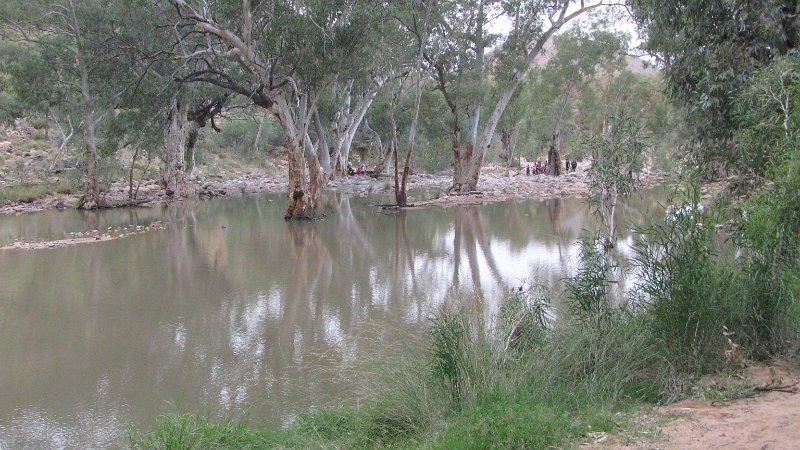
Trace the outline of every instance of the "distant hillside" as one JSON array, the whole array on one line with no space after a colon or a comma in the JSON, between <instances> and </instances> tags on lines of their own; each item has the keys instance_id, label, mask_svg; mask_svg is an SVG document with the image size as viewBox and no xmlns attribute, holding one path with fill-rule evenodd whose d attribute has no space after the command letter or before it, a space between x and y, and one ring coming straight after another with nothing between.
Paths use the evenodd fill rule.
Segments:
<instances>
[{"instance_id":1,"label":"distant hillside","mask_svg":"<svg viewBox=\"0 0 800 450\"><path fill-rule=\"evenodd\" d=\"M659 69L638 57L630 55L626 55L625 57L628 69L635 74L640 75L649 75L653 76L659 73ZM540 57L535 63L533 67L544 67L557 52L553 38L551 38L545 45Z\"/></svg>"}]
</instances>

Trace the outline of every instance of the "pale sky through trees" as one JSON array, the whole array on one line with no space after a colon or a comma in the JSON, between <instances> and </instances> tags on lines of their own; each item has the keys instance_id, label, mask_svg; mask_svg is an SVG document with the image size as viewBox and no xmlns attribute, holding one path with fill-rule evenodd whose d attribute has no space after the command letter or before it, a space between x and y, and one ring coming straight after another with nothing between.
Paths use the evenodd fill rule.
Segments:
<instances>
[{"instance_id":1,"label":"pale sky through trees","mask_svg":"<svg viewBox=\"0 0 800 450\"><path fill-rule=\"evenodd\" d=\"M641 40L637 32L635 23L632 21L627 12L618 7L615 12L619 16L614 23L613 29L623 31L627 33L631 36L631 49L634 49L641 44ZM508 16L498 14L490 22L489 30L493 33L497 33L506 38L511 28L511 23ZM592 17L591 15L585 15L568 24L555 34L560 34L571 28L573 24L590 21Z\"/></svg>"}]
</instances>

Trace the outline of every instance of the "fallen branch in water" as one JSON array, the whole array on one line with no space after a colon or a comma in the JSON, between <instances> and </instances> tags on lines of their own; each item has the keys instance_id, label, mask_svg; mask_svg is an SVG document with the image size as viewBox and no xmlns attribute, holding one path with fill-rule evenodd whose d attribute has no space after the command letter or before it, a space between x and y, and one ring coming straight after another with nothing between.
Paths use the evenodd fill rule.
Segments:
<instances>
[{"instance_id":1,"label":"fallen branch in water","mask_svg":"<svg viewBox=\"0 0 800 450\"><path fill-rule=\"evenodd\" d=\"M379 204L374 206L379 207L383 209L397 209L401 208L399 205L395 204ZM402 208L409 208L417 206L414 204L407 204Z\"/></svg>"}]
</instances>

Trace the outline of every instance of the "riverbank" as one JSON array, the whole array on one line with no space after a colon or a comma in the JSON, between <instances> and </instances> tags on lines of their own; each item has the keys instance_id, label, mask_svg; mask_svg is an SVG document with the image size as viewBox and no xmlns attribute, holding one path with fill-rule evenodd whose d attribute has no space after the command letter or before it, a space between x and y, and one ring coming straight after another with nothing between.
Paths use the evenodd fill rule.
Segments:
<instances>
[{"instance_id":1,"label":"riverbank","mask_svg":"<svg viewBox=\"0 0 800 450\"><path fill-rule=\"evenodd\" d=\"M445 191L452 185L452 174L414 174L409 177L408 187L411 192L409 202L416 206L451 206L484 204L515 199L543 199L572 197L581 198L587 196L589 191L587 171L590 163L584 160L575 172L571 172L558 177L543 175L526 175L520 170L512 170L496 165L488 164L481 176L478 192L468 195L446 195ZM200 198L222 197L266 193L285 193L287 178L283 175L276 175L274 170L253 169L242 172L232 172L200 177L195 182ZM50 191L47 185L25 186L16 196L23 197L20 201L9 201L0 208L0 214L19 214L54 209L76 208L80 198L77 193ZM148 206L156 203L181 201L175 198L154 180L144 180L139 188L134 203L129 200L129 187L127 183L111 182L101 195L105 204L121 206ZM348 176L335 178L328 183L326 189L356 196L393 193L393 177ZM639 176L640 188L650 188L668 181L669 177L662 173L646 171ZM0 186L0 190L13 188L8 186ZM6 196L13 198L15 193Z\"/></svg>"},{"instance_id":2,"label":"riverbank","mask_svg":"<svg viewBox=\"0 0 800 450\"><path fill-rule=\"evenodd\" d=\"M674 449L726 449L735 448L758 449L794 449L800 441L800 429L796 426L800 421L800 405L797 385L800 380L800 369L785 360L766 365L760 364L732 373L705 378L697 383L694 397L669 405L643 409L637 416L638 429L622 430L603 436L602 445L595 445L589 448L625 449L629 450L647 448Z\"/></svg>"},{"instance_id":3,"label":"riverbank","mask_svg":"<svg viewBox=\"0 0 800 450\"><path fill-rule=\"evenodd\" d=\"M545 401L529 392L497 393L455 416L442 420L432 433L417 435L390 435L368 436L375 425L366 408L352 409L343 408L314 412L300 417L296 423L284 430L261 428L242 420L216 420L193 414L164 415L159 419L157 435L132 431L133 448L287 448L371 446L413 448L504 448L521 445L526 448L575 448L627 450L656 448L661 449L792 449L800 439L800 430L796 426L800 418L800 404L795 386L800 376L798 368L783 362L773 365L758 365L738 372L707 378L697 385L697 396L661 407L645 403L610 403L605 405L588 401L584 407L577 408L570 402ZM727 380L736 379L734 386L724 386L708 380ZM569 396L568 392L559 392L555 395Z\"/></svg>"}]
</instances>

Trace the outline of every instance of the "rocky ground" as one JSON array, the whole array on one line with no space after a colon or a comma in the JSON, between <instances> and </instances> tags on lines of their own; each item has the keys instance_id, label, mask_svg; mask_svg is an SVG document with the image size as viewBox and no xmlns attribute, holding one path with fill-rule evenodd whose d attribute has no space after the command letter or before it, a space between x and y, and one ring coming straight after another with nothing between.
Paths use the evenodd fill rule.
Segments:
<instances>
[{"instance_id":1,"label":"rocky ground","mask_svg":"<svg viewBox=\"0 0 800 450\"><path fill-rule=\"evenodd\" d=\"M526 175L520 171L489 165L481 176L477 192L469 195L448 195L444 192L452 185L452 176L448 174L416 174L410 176L408 187L411 193L409 202L415 206L449 206L486 203L516 199L541 199L565 197L583 197L588 194L589 188L586 172L589 162L580 163L576 171L557 177L542 175ZM266 193L286 193L287 177L254 169L242 172L229 172L222 175L202 176L195 180L201 198ZM337 178L329 182L327 189L354 195L362 195L393 192L393 177L350 176ZM17 214L52 209L75 208L80 196L73 193L55 193L27 202L15 202L0 206L0 213ZM139 188L135 204L176 201L153 179L145 180ZM130 205L127 182L112 182L101 193L105 203L112 206ZM667 181L664 175L647 171L640 176L641 187L648 188Z\"/></svg>"},{"instance_id":2,"label":"rocky ground","mask_svg":"<svg viewBox=\"0 0 800 450\"><path fill-rule=\"evenodd\" d=\"M78 184L80 174L75 168L80 158L80 149L57 151L52 129L49 140L44 136L41 128L35 128L22 120L13 127L0 131L0 213L17 214L52 209L75 208L80 198ZM543 175L526 175L524 169L510 169L502 165L487 164L482 172L477 191L467 195L447 195L446 191L452 184L451 173L431 174L411 174L409 181L409 203L416 207L470 205L517 199L540 199L587 196L589 191L587 172L591 162L585 161L578 164L577 170L558 177ZM225 161L225 152L215 155L209 151L208 164L198 167L195 183L201 198L267 193L285 193L287 184L286 162L276 154L254 167L249 167L235 160ZM129 200L129 189L124 161L129 161L130 155L117 155L116 182L103 183L102 200L106 205L114 207L177 201L153 179L135 180L135 186L139 186L135 200ZM393 193L393 177L350 176L337 178L329 182L327 189L359 196ZM641 187L648 188L668 181L667 175L646 169L639 177ZM31 194L2 197L2 190L14 186L26 186L31 190ZM724 183L704 185L704 197L709 198L724 187ZM155 176L158 169L156 160L149 168L149 176Z\"/></svg>"},{"instance_id":3,"label":"rocky ground","mask_svg":"<svg viewBox=\"0 0 800 450\"><path fill-rule=\"evenodd\" d=\"M0 251L5 250L30 250L49 249L75 245L109 241L126 237L158 230L162 230L166 228L166 223L158 221L145 226L126 226L104 230L93 230L86 232L80 232L70 233L70 237L65 239L34 242L26 242L18 241L4 246L0 246Z\"/></svg>"}]
</instances>

